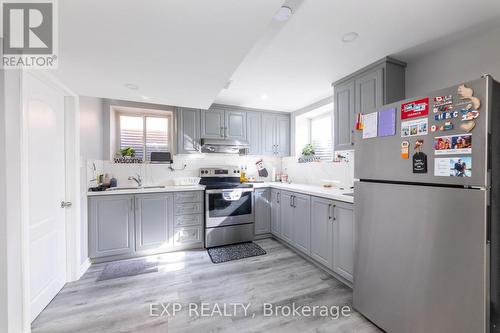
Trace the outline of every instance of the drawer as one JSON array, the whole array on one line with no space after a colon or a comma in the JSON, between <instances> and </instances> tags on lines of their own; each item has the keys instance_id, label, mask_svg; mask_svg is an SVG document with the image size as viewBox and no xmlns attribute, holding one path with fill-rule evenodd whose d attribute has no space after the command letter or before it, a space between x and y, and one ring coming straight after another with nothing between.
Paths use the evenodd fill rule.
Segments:
<instances>
[{"instance_id":1,"label":"drawer","mask_svg":"<svg viewBox=\"0 0 500 333\"><path fill-rule=\"evenodd\" d=\"M202 226L203 224L203 215L201 214L193 214L189 215L180 215L175 217L175 222L174 227L196 226Z\"/></svg>"},{"instance_id":2,"label":"drawer","mask_svg":"<svg viewBox=\"0 0 500 333\"><path fill-rule=\"evenodd\" d=\"M200 202L195 202L191 203L176 203L174 208L175 214L176 216L180 215L193 214L201 214L202 212L202 208L203 204Z\"/></svg>"},{"instance_id":3,"label":"drawer","mask_svg":"<svg viewBox=\"0 0 500 333\"><path fill-rule=\"evenodd\" d=\"M201 226L199 227L191 227L177 228L175 229L174 242L174 246L201 242L202 240L202 228Z\"/></svg>"},{"instance_id":4,"label":"drawer","mask_svg":"<svg viewBox=\"0 0 500 333\"><path fill-rule=\"evenodd\" d=\"M202 202L203 198L203 192L201 191L188 191L186 192L175 192L174 195L174 200L176 204L179 203L201 202Z\"/></svg>"}]
</instances>

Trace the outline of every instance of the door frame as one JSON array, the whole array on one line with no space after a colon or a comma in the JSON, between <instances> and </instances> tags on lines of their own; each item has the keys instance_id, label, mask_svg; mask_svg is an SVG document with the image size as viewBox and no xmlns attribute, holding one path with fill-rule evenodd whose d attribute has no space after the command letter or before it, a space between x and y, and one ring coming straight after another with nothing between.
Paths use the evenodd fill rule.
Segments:
<instances>
[{"instance_id":1,"label":"door frame","mask_svg":"<svg viewBox=\"0 0 500 333\"><path fill-rule=\"evenodd\" d=\"M27 75L31 76L59 91L64 96L64 108L65 172L65 200L72 202L72 207L65 212L66 258L66 282L74 281L80 278L80 253L81 249L80 242L80 197L79 193L80 179L79 114L79 105L78 96L47 71L33 70L21 70L20 75L20 133L21 140L20 145L21 171L20 183L21 229L21 263L22 279L21 286L22 290L23 326L23 332L31 332L31 324L30 277L29 228L28 214L29 208L28 194L30 189L28 178L28 143L27 139L28 131L27 102L24 88Z\"/></svg>"}]
</instances>

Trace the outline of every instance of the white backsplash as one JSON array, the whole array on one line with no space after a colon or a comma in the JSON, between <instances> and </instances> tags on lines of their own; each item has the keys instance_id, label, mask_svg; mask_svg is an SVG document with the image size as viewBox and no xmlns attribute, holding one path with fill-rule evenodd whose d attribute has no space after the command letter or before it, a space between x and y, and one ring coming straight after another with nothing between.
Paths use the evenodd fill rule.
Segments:
<instances>
[{"instance_id":1,"label":"white backsplash","mask_svg":"<svg viewBox=\"0 0 500 333\"><path fill-rule=\"evenodd\" d=\"M257 171L255 163L262 159L269 175L267 178L258 178L267 181L271 181L271 171L273 167L277 170L281 170L281 158L266 156L244 156L224 154L202 154L198 155L175 155L173 158L174 162L171 166L177 171L171 171L168 166L164 164L118 164L111 161L97 161L89 160L87 163L88 167L87 178L89 181L94 178L92 163L95 162L100 173L107 174L111 177L115 177L118 182L118 186L136 186L135 181L129 181L128 177L136 174L140 174L144 185L173 185L173 179L178 177L199 176L199 169L203 167L224 167L226 166L247 167L247 177L258 177ZM186 164L185 170L178 170L183 168Z\"/></svg>"},{"instance_id":2,"label":"white backsplash","mask_svg":"<svg viewBox=\"0 0 500 333\"><path fill-rule=\"evenodd\" d=\"M214 154L186 155L175 155L172 167L177 171L171 171L166 164L118 164L111 161L91 160L87 161L87 187L96 186L91 180L95 178L97 174L108 174L110 178L115 177L118 182L118 186L136 186L135 182L127 179L140 173L144 185L173 185L173 179L178 177L199 176L199 169L203 167L246 166L248 177L254 177L266 181L271 181L271 173L273 166L277 172L286 170L292 183L319 185L329 181L339 181L343 187L349 187L353 185L354 169L354 157L351 152L350 162L322 162L298 163L296 157L287 157L283 158L266 156L246 156ZM258 178L255 163L262 158L269 175L267 178ZM177 170L182 168L186 165L185 170ZM94 172L94 162L97 170Z\"/></svg>"},{"instance_id":3,"label":"white backsplash","mask_svg":"<svg viewBox=\"0 0 500 333\"><path fill-rule=\"evenodd\" d=\"M339 186L347 188L353 186L354 176L354 152L349 152L349 161L335 162L328 162L324 161L318 162L298 163L296 157L286 157L282 159L282 165L283 171L287 173L291 183L307 184L312 185L321 185L329 182L336 181L341 182Z\"/></svg>"}]
</instances>

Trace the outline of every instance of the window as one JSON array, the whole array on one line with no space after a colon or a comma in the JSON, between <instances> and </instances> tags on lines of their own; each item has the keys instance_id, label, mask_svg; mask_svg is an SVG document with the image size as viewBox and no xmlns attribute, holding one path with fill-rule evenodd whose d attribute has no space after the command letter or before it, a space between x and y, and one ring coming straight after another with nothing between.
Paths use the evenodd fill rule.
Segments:
<instances>
[{"instance_id":1,"label":"window","mask_svg":"<svg viewBox=\"0 0 500 333\"><path fill-rule=\"evenodd\" d=\"M171 123L171 119L170 115L118 113L118 145L119 151L130 147L135 150L135 157L142 159L144 161L149 161L151 157L151 152L167 152L171 151L170 129Z\"/></svg>"},{"instance_id":2,"label":"window","mask_svg":"<svg viewBox=\"0 0 500 333\"><path fill-rule=\"evenodd\" d=\"M319 116L311 119L310 125L310 129L311 143L315 149L315 155L321 160L325 160L329 161L333 160L332 128L332 122L331 113Z\"/></svg>"}]
</instances>

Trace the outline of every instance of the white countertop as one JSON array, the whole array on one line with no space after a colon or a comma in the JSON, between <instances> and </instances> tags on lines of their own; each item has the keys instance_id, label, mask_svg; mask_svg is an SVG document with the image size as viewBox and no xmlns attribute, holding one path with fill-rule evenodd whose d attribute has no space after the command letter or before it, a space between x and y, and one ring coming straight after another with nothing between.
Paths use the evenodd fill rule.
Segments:
<instances>
[{"instance_id":1,"label":"white countertop","mask_svg":"<svg viewBox=\"0 0 500 333\"><path fill-rule=\"evenodd\" d=\"M109 191L105 191L87 192L87 196L97 196L110 195L133 194L160 193L170 192L189 191L203 191L206 187L202 185L191 185L189 186L167 186L159 188L147 188L125 189L113 190Z\"/></svg>"},{"instance_id":2,"label":"white countertop","mask_svg":"<svg viewBox=\"0 0 500 333\"><path fill-rule=\"evenodd\" d=\"M337 188L327 188L317 185L296 184L292 184L276 182L266 182L262 183L250 183L256 188L273 188L290 191L321 197L329 199L341 201L349 203L354 203L354 196L345 195L344 193L350 193L354 192L351 189L341 190Z\"/></svg>"}]
</instances>

